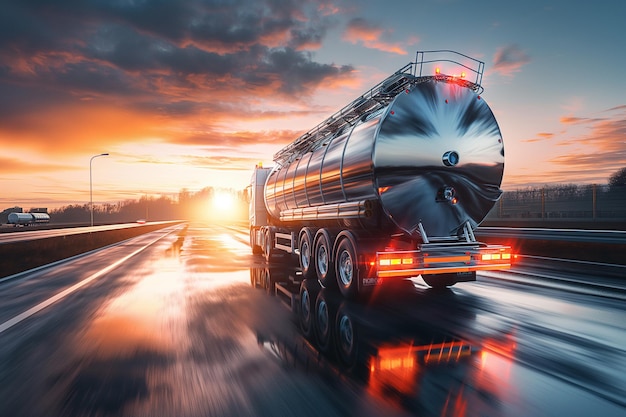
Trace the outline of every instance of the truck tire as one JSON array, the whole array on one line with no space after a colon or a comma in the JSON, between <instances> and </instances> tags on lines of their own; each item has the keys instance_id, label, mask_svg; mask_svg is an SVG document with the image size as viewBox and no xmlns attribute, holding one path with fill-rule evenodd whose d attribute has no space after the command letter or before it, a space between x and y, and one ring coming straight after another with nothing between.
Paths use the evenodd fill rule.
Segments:
<instances>
[{"instance_id":1,"label":"truck tire","mask_svg":"<svg viewBox=\"0 0 626 417\"><path fill-rule=\"evenodd\" d=\"M270 230L266 230L265 232L264 247L263 251L266 261L269 263L271 259L273 252L273 234Z\"/></svg>"},{"instance_id":2,"label":"truck tire","mask_svg":"<svg viewBox=\"0 0 626 417\"><path fill-rule=\"evenodd\" d=\"M335 334L338 354L340 362L346 370L352 370L356 367L360 353L359 344L358 331L357 327L348 311L348 309L344 303L338 309L336 316L335 329Z\"/></svg>"},{"instance_id":3,"label":"truck tire","mask_svg":"<svg viewBox=\"0 0 626 417\"><path fill-rule=\"evenodd\" d=\"M343 296L347 298L352 299L356 297L358 293L359 269L358 267L356 251L353 244L349 238L343 238L337 247L337 251L335 259L336 277L338 286Z\"/></svg>"},{"instance_id":4,"label":"truck tire","mask_svg":"<svg viewBox=\"0 0 626 417\"><path fill-rule=\"evenodd\" d=\"M255 244L254 241L254 236L253 238L255 231L251 229L250 230L250 245L252 252L252 254L262 254L263 252L263 248L262 250L261 246Z\"/></svg>"},{"instance_id":5,"label":"truck tire","mask_svg":"<svg viewBox=\"0 0 626 417\"><path fill-rule=\"evenodd\" d=\"M303 228L301 232L298 248L299 248L299 261L303 276L304 279L310 279L315 277L316 272L315 267L313 263L312 257L313 249L312 237L310 232L307 228Z\"/></svg>"},{"instance_id":6,"label":"truck tire","mask_svg":"<svg viewBox=\"0 0 626 417\"><path fill-rule=\"evenodd\" d=\"M315 332L314 327L314 322L315 302L318 290L316 281L310 280L303 280L300 286L298 315L300 327L305 338L310 339L314 336Z\"/></svg>"},{"instance_id":7,"label":"truck tire","mask_svg":"<svg viewBox=\"0 0 626 417\"><path fill-rule=\"evenodd\" d=\"M331 249L329 233L324 229L320 229L317 234L315 239L314 260L317 277L324 287L331 287L335 285L334 273L335 273L331 259L332 254Z\"/></svg>"},{"instance_id":8,"label":"truck tire","mask_svg":"<svg viewBox=\"0 0 626 417\"><path fill-rule=\"evenodd\" d=\"M275 293L275 282L272 278L269 268L264 268L263 271L262 276L261 274L262 281L261 285L265 290L268 295L273 296Z\"/></svg>"},{"instance_id":9,"label":"truck tire","mask_svg":"<svg viewBox=\"0 0 626 417\"><path fill-rule=\"evenodd\" d=\"M335 313L335 307L333 307L333 303L327 299L327 293L323 288L317 296L315 304L315 311L314 322L316 338L318 346L321 352L326 353L331 352L333 346Z\"/></svg>"}]
</instances>

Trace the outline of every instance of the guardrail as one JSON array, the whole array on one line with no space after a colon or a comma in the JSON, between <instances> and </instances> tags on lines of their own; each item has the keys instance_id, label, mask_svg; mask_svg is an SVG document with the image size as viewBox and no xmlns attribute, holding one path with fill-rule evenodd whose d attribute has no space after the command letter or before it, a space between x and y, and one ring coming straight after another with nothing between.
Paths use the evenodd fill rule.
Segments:
<instances>
[{"instance_id":1,"label":"guardrail","mask_svg":"<svg viewBox=\"0 0 626 417\"><path fill-rule=\"evenodd\" d=\"M553 222L582 220L587 221L604 221L623 222L626 226L626 186L591 185L567 185L511 191L506 191L485 219L487 221L513 221L549 221Z\"/></svg>"},{"instance_id":2,"label":"guardrail","mask_svg":"<svg viewBox=\"0 0 626 417\"><path fill-rule=\"evenodd\" d=\"M123 227L116 227L108 226L65 229L55 230L56 234L52 236L28 238L27 232L15 234L17 235L26 235L26 238L7 242L0 244L0 278L5 277L63 259L69 258L77 255L166 227L181 223L181 220L171 222L161 222Z\"/></svg>"}]
</instances>

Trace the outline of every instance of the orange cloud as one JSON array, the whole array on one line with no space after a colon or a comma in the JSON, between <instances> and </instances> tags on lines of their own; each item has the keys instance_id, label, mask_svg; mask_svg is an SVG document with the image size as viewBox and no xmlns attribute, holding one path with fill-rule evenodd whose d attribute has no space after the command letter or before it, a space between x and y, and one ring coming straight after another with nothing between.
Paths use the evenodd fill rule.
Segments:
<instances>
[{"instance_id":1,"label":"orange cloud","mask_svg":"<svg viewBox=\"0 0 626 417\"><path fill-rule=\"evenodd\" d=\"M354 44L361 44L367 48L379 50L386 52L402 55L406 55L408 51L398 43L392 43L383 41L382 39L388 32L379 27L360 18L355 18L349 22L347 27L342 37L345 40Z\"/></svg>"},{"instance_id":2,"label":"orange cloud","mask_svg":"<svg viewBox=\"0 0 626 417\"><path fill-rule=\"evenodd\" d=\"M588 119L578 118L576 117L564 116L559 119L560 123L567 125L570 125L583 123L588 122Z\"/></svg>"},{"instance_id":3,"label":"orange cloud","mask_svg":"<svg viewBox=\"0 0 626 417\"><path fill-rule=\"evenodd\" d=\"M53 107L17 116L0 128L0 145L5 146L27 145L30 150L51 155L57 154L66 156L88 152L102 152L109 146L140 138L151 137L157 137L163 133L162 119L158 116L153 114L141 114L137 112L131 112L127 109L88 103L68 106Z\"/></svg>"},{"instance_id":4,"label":"orange cloud","mask_svg":"<svg viewBox=\"0 0 626 417\"><path fill-rule=\"evenodd\" d=\"M525 144L549 140L553 150L560 149L560 154L549 159L540 168L535 165L516 173L508 174L505 178L507 187L518 185L535 185L549 183L588 183L605 184L610 176L626 165L626 105L615 107L604 112L602 117L589 117L563 116L558 120L566 127L557 134L549 132L538 133L535 138L524 140Z\"/></svg>"},{"instance_id":5,"label":"orange cloud","mask_svg":"<svg viewBox=\"0 0 626 417\"><path fill-rule=\"evenodd\" d=\"M594 173L608 179L610 175L626 165L626 106L619 106L609 110L606 118L563 117L559 120L566 125L583 125L587 127L587 132L561 141L563 145L577 149L584 149L584 151L570 151L566 154L555 158L550 162L567 167L567 172L575 176L584 171L588 176Z\"/></svg>"},{"instance_id":6,"label":"orange cloud","mask_svg":"<svg viewBox=\"0 0 626 417\"><path fill-rule=\"evenodd\" d=\"M541 133L537 133L536 137L531 139L522 140L522 142L529 143L539 142L542 141L549 140L555 137L555 133L543 132L539 132Z\"/></svg>"},{"instance_id":7,"label":"orange cloud","mask_svg":"<svg viewBox=\"0 0 626 417\"><path fill-rule=\"evenodd\" d=\"M321 3L318 7L318 11L324 16L336 15L340 13L341 9L335 4L333 4L329 2L330 3Z\"/></svg>"},{"instance_id":8,"label":"orange cloud","mask_svg":"<svg viewBox=\"0 0 626 417\"><path fill-rule=\"evenodd\" d=\"M522 67L530 62L530 57L521 49L516 45L510 45L499 48L496 52L492 68L494 72L499 73L505 76L511 76L515 73L520 71Z\"/></svg>"},{"instance_id":9,"label":"orange cloud","mask_svg":"<svg viewBox=\"0 0 626 417\"><path fill-rule=\"evenodd\" d=\"M69 168L65 165L48 163L33 163L20 159L0 157L0 174L4 175L7 174L16 174L20 175L25 174L31 174L34 172L42 172L66 170Z\"/></svg>"}]
</instances>

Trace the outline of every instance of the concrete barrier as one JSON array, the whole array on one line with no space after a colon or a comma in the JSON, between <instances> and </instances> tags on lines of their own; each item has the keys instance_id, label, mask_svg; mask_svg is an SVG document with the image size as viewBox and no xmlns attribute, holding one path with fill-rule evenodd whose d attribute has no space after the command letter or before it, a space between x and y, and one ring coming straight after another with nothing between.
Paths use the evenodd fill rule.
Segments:
<instances>
[{"instance_id":1,"label":"concrete barrier","mask_svg":"<svg viewBox=\"0 0 626 417\"><path fill-rule=\"evenodd\" d=\"M160 229L168 227L181 222L166 222L168 223L148 224L136 227L86 233L24 241L0 245L0 278L11 275L77 255Z\"/></svg>"}]
</instances>

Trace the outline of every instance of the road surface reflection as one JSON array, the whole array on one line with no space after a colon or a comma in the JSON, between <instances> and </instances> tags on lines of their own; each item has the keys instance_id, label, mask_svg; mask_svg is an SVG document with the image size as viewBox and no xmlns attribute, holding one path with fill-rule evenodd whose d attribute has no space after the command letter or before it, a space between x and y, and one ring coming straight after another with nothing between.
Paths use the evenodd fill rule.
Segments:
<instances>
[{"instance_id":1,"label":"road surface reflection","mask_svg":"<svg viewBox=\"0 0 626 417\"><path fill-rule=\"evenodd\" d=\"M503 405L518 403L515 387L511 384L510 377L514 361L516 343L511 331L483 334L470 340L461 339L448 332L446 320L454 316L457 325L467 328L472 327L475 318L456 303L454 293L428 294L419 292L408 280L382 291L375 300L365 303L348 301L308 280L303 298L310 299L309 305L302 305L301 300L293 304L303 334L312 348L308 356L289 349L290 342L259 335L260 343L276 353L289 365L311 369L311 363L319 364L320 370L348 378L358 386L364 387L364 394L382 400L398 409L421 415L456 416L473 415L504 415ZM296 271L290 273L280 269L266 268L251 268L251 283L266 289L279 285L295 290L300 279Z\"/></svg>"}]
</instances>

